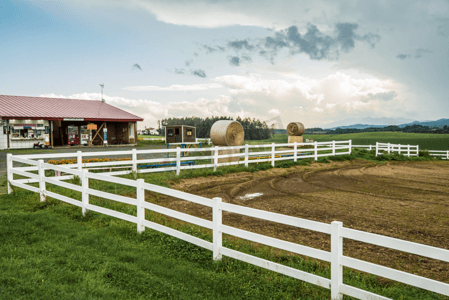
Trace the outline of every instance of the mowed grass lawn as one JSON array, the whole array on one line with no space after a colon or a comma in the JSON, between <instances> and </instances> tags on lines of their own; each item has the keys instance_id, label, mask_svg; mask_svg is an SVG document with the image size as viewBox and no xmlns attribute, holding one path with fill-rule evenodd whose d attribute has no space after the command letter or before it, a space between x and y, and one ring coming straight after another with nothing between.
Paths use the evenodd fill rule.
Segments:
<instances>
[{"instance_id":1,"label":"mowed grass lawn","mask_svg":"<svg viewBox=\"0 0 449 300\"><path fill-rule=\"evenodd\" d=\"M329 299L329 291L312 285L231 259L225 258L220 262L213 262L212 252L152 230L148 229L142 234L137 234L135 224L130 223L92 212L83 218L79 208L65 204L57 200L50 200L46 203L40 203L37 194L18 189L13 195L0 195L0 299L300 299Z\"/></svg>"},{"instance_id":2,"label":"mowed grass lawn","mask_svg":"<svg viewBox=\"0 0 449 300\"><path fill-rule=\"evenodd\" d=\"M312 139L319 142L323 141L342 140L352 140L353 145L374 145L378 142L385 143L391 143L407 145L407 144L414 145L419 145L420 150L449 150L449 134L403 133L405 132L365 132L363 133L339 134L328 134L318 135L304 134L304 139ZM287 143L288 139L288 135L284 134L282 135L273 135L271 139L262 141L257 141L257 143L269 142L282 143Z\"/></svg>"}]
</instances>

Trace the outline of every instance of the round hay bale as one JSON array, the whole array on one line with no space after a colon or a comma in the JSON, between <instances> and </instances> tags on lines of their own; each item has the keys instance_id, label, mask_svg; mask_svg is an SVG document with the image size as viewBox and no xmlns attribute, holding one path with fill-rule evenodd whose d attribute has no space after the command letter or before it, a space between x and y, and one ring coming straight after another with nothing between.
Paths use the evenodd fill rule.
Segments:
<instances>
[{"instance_id":1,"label":"round hay bale","mask_svg":"<svg viewBox=\"0 0 449 300\"><path fill-rule=\"evenodd\" d=\"M240 123L235 121L229 120L222 120L215 122L212 126L210 133L210 138L214 145L221 146L239 146L243 144L244 138L244 132L243 128Z\"/></svg>"},{"instance_id":2,"label":"round hay bale","mask_svg":"<svg viewBox=\"0 0 449 300\"><path fill-rule=\"evenodd\" d=\"M304 134L305 130L305 128L303 124L299 122L292 122L288 124L287 128L287 132L289 136L300 136Z\"/></svg>"}]
</instances>

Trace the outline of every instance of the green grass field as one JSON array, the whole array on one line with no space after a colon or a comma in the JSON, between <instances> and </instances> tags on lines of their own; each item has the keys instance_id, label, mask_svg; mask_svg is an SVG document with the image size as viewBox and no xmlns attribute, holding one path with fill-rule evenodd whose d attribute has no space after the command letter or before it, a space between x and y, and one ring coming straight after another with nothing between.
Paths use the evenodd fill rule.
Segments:
<instances>
[{"instance_id":1,"label":"green grass field","mask_svg":"<svg viewBox=\"0 0 449 300\"><path fill-rule=\"evenodd\" d=\"M428 150L449 150L449 134L428 134L414 133L392 132L367 132L365 133L360 133L342 134L338 135L334 134L324 135L315 135L305 134L303 139L312 139L319 142L323 141L342 140L352 140L353 145L375 145L377 142L402 144L419 145L421 150L427 149ZM283 135L273 135L272 139L261 141L248 141L251 143L256 143L261 144L265 142L270 143L274 142L277 143L287 143L289 137L285 134Z\"/></svg>"}]
</instances>

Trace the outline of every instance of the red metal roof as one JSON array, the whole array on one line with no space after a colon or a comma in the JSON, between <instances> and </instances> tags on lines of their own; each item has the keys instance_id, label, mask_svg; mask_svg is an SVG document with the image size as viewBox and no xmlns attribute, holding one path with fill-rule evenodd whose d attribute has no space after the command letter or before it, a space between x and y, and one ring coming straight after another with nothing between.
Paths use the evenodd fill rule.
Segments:
<instances>
[{"instance_id":1,"label":"red metal roof","mask_svg":"<svg viewBox=\"0 0 449 300\"><path fill-rule=\"evenodd\" d=\"M127 122L138 121L143 121L143 119L137 116L99 100L81 100L75 99L53 98L39 97L17 96L0 95L0 117L6 119L12 119L14 118L21 119L25 118L30 119L64 120L64 118L83 119L86 121L123 121Z\"/></svg>"}]
</instances>

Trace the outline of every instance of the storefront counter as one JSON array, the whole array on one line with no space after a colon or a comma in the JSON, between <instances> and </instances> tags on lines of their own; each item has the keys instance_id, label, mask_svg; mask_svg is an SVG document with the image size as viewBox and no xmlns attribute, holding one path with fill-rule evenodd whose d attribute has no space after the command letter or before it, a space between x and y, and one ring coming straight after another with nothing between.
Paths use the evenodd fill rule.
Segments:
<instances>
[{"instance_id":1,"label":"storefront counter","mask_svg":"<svg viewBox=\"0 0 449 300\"><path fill-rule=\"evenodd\" d=\"M10 149L16 149L33 148L35 143L45 143L45 139L43 138L11 138L10 141Z\"/></svg>"}]
</instances>

